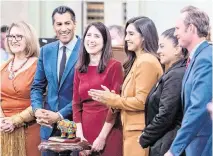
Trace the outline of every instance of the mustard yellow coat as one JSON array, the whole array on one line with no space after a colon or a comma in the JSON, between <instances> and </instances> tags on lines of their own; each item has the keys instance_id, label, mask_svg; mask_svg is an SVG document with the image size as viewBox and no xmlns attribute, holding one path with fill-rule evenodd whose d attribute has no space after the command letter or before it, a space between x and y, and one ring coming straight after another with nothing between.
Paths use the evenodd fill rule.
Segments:
<instances>
[{"instance_id":1,"label":"mustard yellow coat","mask_svg":"<svg viewBox=\"0 0 213 156\"><path fill-rule=\"evenodd\" d=\"M121 96L116 94L106 103L112 107L112 108L121 110L121 117L123 128L123 150L124 156L145 156L145 152L142 148L137 141L138 137L143 132L141 132L145 125L144 109L147 96L151 89L156 83L163 73L162 68L159 62L156 57L151 54L147 53L143 53L139 56L138 56L133 65L132 68L125 79L122 88L122 92Z\"/></svg>"}]
</instances>

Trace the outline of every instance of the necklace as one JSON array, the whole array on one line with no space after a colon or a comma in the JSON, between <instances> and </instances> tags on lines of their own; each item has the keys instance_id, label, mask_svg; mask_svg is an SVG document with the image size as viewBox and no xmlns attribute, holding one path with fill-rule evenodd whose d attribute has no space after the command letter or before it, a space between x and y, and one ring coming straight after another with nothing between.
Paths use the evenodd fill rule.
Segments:
<instances>
[{"instance_id":1,"label":"necklace","mask_svg":"<svg viewBox=\"0 0 213 156\"><path fill-rule=\"evenodd\" d=\"M9 77L9 81L10 80L14 79L15 75L15 73L19 70L26 64L29 59L29 58L22 64L21 65L21 66L15 70L13 70L14 60L15 59L12 60L10 69L9 73L10 71L9 75L8 79Z\"/></svg>"}]
</instances>

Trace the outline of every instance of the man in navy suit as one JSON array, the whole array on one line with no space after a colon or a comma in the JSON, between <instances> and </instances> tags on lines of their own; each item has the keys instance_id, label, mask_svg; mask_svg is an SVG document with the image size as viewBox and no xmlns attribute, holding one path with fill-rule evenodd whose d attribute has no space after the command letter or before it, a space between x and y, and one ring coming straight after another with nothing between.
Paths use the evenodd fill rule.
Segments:
<instances>
[{"instance_id":1,"label":"man in navy suit","mask_svg":"<svg viewBox=\"0 0 213 156\"><path fill-rule=\"evenodd\" d=\"M57 130L56 125L57 121L64 119L71 119L72 107L73 84L74 72L74 67L76 63L78 58L78 54L80 46L80 38L77 36L75 36L75 30L76 24L75 15L74 11L70 8L65 6L60 6L54 10L52 14L52 18L53 26L59 41L54 42L46 45L41 48L40 55L34 80L31 90L31 104L36 117L37 121L41 126L41 131L40 135L42 140L47 140L51 136L59 135ZM46 91L47 87L47 94L44 106L43 96Z\"/></svg>"},{"instance_id":2,"label":"man in navy suit","mask_svg":"<svg viewBox=\"0 0 213 156\"><path fill-rule=\"evenodd\" d=\"M207 14L197 8L190 6L188 6L181 11L181 15L176 24L176 30L174 35L178 38L180 46L187 48L190 53L188 62L190 62L187 67L186 72L183 79L182 86L182 100L184 111L184 115L181 128L177 133L176 137L173 142L168 152L163 156L180 156L185 150L186 156L211 156L212 140L212 122L207 110L207 104L211 101L212 97L212 45L207 42L206 39L209 29L209 18Z\"/></svg>"}]
</instances>

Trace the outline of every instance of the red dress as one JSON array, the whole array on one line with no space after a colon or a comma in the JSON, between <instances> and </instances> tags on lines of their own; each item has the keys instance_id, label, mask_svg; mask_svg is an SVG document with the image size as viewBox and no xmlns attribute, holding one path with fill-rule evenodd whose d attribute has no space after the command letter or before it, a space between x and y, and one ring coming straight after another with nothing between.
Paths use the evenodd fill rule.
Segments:
<instances>
[{"instance_id":1,"label":"red dress","mask_svg":"<svg viewBox=\"0 0 213 156\"><path fill-rule=\"evenodd\" d=\"M111 110L105 105L101 104L97 101L93 101L88 94L89 89L97 89L102 90L101 85L107 86L110 90L114 90L118 93L120 93L120 90L123 80L122 68L121 63L113 59L111 59L103 73L97 73L97 66L88 66L88 69L86 73L79 73L76 69L74 79L74 87L73 104L72 102L73 110L73 120L77 123L82 123L84 137L88 140L91 145L95 139L96 139L101 131L104 124L106 122L110 123L114 117L118 120L118 114L112 114ZM122 131L119 125L114 125L106 140L106 144L102 154L102 156L122 156Z\"/></svg>"}]
</instances>

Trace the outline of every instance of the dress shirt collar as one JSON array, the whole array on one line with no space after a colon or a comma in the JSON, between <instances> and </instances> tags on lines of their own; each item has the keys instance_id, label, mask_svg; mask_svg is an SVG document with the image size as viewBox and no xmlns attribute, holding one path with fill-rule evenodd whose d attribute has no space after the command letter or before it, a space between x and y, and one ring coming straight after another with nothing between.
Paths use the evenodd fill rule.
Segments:
<instances>
[{"instance_id":1,"label":"dress shirt collar","mask_svg":"<svg viewBox=\"0 0 213 156\"><path fill-rule=\"evenodd\" d=\"M66 46L66 48L70 51L72 51L74 48L77 41L77 37L75 35L72 40L67 44L65 45L60 41L59 42L59 49L60 49L64 46Z\"/></svg>"},{"instance_id":2,"label":"dress shirt collar","mask_svg":"<svg viewBox=\"0 0 213 156\"><path fill-rule=\"evenodd\" d=\"M192 59L197 49L202 43L206 41L205 39L204 41L202 41L198 44L194 47L196 48L192 48L194 49L191 51L189 56L190 60Z\"/></svg>"}]
</instances>

